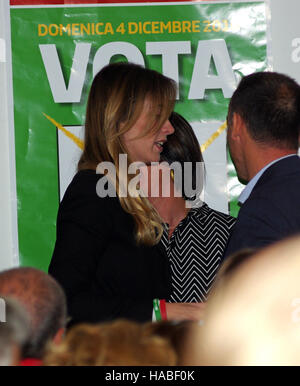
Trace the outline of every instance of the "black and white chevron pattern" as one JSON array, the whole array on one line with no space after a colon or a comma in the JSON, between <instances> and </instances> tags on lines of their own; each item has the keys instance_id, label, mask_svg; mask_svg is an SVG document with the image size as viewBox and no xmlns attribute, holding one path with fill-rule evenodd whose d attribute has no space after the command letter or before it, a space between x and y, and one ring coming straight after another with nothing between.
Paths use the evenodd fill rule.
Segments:
<instances>
[{"instance_id":1,"label":"black and white chevron pattern","mask_svg":"<svg viewBox=\"0 0 300 386\"><path fill-rule=\"evenodd\" d=\"M213 210L204 203L201 207L191 209L186 218L181 221L174 231L170 239L168 239L168 226L164 232L161 241L165 248L170 262L173 292L167 301L172 302L193 302L206 301L222 257L231 229L235 222L235 218L220 212Z\"/></svg>"}]
</instances>

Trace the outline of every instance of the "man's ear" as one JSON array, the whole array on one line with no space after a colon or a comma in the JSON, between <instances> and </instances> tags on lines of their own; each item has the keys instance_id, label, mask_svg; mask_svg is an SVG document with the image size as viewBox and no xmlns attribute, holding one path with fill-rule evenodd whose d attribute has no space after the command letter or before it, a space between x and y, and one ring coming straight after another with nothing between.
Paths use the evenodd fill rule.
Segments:
<instances>
[{"instance_id":1,"label":"man's ear","mask_svg":"<svg viewBox=\"0 0 300 386\"><path fill-rule=\"evenodd\" d=\"M65 331L65 330L63 327L59 329L55 335L53 339L53 343L58 345L59 344L61 343L64 337Z\"/></svg>"},{"instance_id":2,"label":"man's ear","mask_svg":"<svg viewBox=\"0 0 300 386\"><path fill-rule=\"evenodd\" d=\"M233 113L231 131L231 136L233 140L241 141L241 140L243 137L244 132L245 128L245 124L243 118L237 113Z\"/></svg>"}]
</instances>

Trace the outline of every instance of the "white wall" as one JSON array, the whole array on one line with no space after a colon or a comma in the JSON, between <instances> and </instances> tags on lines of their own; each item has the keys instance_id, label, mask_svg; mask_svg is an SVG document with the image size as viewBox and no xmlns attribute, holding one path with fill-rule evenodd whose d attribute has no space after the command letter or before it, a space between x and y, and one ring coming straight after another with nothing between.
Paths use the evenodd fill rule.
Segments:
<instances>
[{"instance_id":1,"label":"white wall","mask_svg":"<svg viewBox=\"0 0 300 386\"><path fill-rule=\"evenodd\" d=\"M8 121L9 117L9 112L8 103L11 103L8 97L7 87L8 85L9 69L6 62L9 58L9 53L5 52L5 46L7 46L7 16L5 19L5 9L9 0L1 0L0 3L0 271L13 266L18 265L18 258L17 245L13 241L13 223L16 219L12 209L14 203L15 197L14 180L11 176L11 166L10 157L14 158L14 152L9 152L9 136L10 134Z\"/></svg>"},{"instance_id":2,"label":"white wall","mask_svg":"<svg viewBox=\"0 0 300 386\"><path fill-rule=\"evenodd\" d=\"M300 49L298 49L299 52L297 61L295 61L295 53L292 58L293 51L297 48L292 46L292 43L295 38L298 38L298 47L300 47L300 25L299 21L300 9L300 0L270 0L271 6L271 26L272 48L274 63L274 71L285 73L296 79L300 84Z\"/></svg>"},{"instance_id":3,"label":"white wall","mask_svg":"<svg viewBox=\"0 0 300 386\"><path fill-rule=\"evenodd\" d=\"M15 182L12 176L14 158L14 154L12 150L9 151L9 136L10 134L8 120L12 121L11 112L7 105L11 103L11 99L7 92L7 78L10 78L9 68L3 60L3 54L1 54L1 42L0 44L0 152L0 174L1 178L0 189L0 270L16 265L18 265L18 256L16 240L16 236L13 232L16 222L16 214L12 209L15 205ZM294 39L299 37L299 48L300 46L300 24L298 20L300 13L300 0L269 0L271 8L271 30L273 61L274 70L288 74L294 77L300 84L300 48L298 56L294 54L293 60L292 55L297 48L292 46ZM0 39L7 39L8 18L5 15L5 8L8 4L9 0L0 0Z\"/></svg>"}]
</instances>

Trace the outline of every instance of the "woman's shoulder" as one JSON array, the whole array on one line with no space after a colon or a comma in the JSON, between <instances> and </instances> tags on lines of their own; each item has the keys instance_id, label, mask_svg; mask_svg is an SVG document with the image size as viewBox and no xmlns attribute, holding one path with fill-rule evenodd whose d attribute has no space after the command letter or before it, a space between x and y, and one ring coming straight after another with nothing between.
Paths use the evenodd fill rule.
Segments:
<instances>
[{"instance_id":1,"label":"woman's shoulder","mask_svg":"<svg viewBox=\"0 0 300 386\"><path fill-rule=\"evenodd\" d=\"M110 196L107 193L107 197L112 197L116 197L116 195L113 196L110 189L109 191L106 185L112 186L107 181L106 177L101 174L97 174L95 170L89 169L84 169L86 170L81 170L76 173L69 185L66 191L65 196L73 195L92 196L96 197L100 197L100 195L98 191L97 193L97 188L98 184L101 179L105 179L105 183L103 183L104 189L106 186L106 192L110 192ZM104 198L106 197L105 194L102 194L101 197Z\"/></svg>"},{"instance_id":2,"label":"woman's shoulder","mask_svg":"<svg viewBox=\"0 0 300 386\"><path fill-rule=\"evenodd\" d=\"M106 209L113 207L111 206L119 205L119 201L116 195L112 195L111 184L108 183L106 177L100 174L97 174L95 170L88 169L77 172L70 183L65 193L61 203L61 207L68 207L72 206L79 207L94 208L92 207ZM105 178L106 183L102 184L103 188L107 190L107 195L103 194L99 194L98 184L101 178ZM110 185L110 189L106 188Z\"/></svg>"},{"instance_id":3,"label":"woman's shoulder","mask_svg":"<svg viewBox=\"0 0 300 386\"><path fill-rule=\"evenodd\" d=\"M97 183L97 181L103 176L98 174L97 174L95 170L89 169L84 169L86 170L81 170L76 173L71 182L69 185L67 190L77 191L79 192L86 193L93 189Z\"/></svg>"}]
</instances>

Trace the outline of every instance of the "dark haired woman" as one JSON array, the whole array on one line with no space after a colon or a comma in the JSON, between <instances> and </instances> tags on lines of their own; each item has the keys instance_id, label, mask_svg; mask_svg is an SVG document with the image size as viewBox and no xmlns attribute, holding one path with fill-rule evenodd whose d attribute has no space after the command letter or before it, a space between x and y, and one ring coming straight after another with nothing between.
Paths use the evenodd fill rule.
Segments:
<instances>
[{"instance_id":1,"label":"dark haired woman","mask_svg":"<svg viewBox=\"0 0 300 386\"><path fill-rule=\"evenodd\" d=\"M205 302L217 271L231 230L235 222L235 218L212 209L199 198L203 184L203 160L198 141L190 124L180 115L174 112L169 119L175 130L174 134L170 135L161 155L161 161L165 161L169 164L176 162L182 171L182 179L174 180L174 186L169 197L152 197L149 193L149 199L164 221L166 225L161 241L167 253L171 268L172 284L172 290L170 295L166 300L170 302L182 303L195 302ZM185 172L184 163L190 162L191 169L189 175ZM190 188L191 196L186 196L186 188ZM181 195L175 195L175 191L184 193ZM175 178L176 176L176 164L175 166Z\"/></svg>"}]
</instances>

